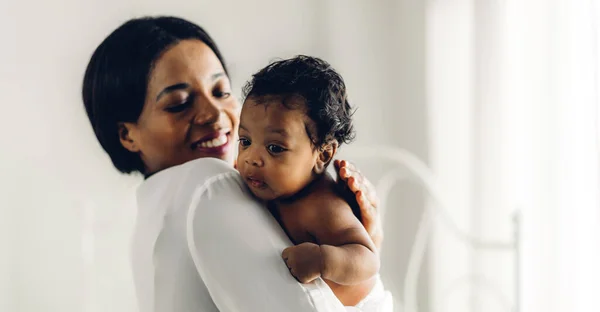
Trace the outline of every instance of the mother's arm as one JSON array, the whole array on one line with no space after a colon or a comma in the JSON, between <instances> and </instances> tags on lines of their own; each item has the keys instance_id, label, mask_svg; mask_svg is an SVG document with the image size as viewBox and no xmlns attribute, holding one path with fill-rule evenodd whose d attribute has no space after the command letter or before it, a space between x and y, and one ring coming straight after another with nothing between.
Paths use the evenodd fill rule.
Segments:
<instances>
[{"instance_id":1,"label":"mother's arm","mask_svg":"<svg viewBox=\"0 0 600 312\"><path fill-rule=\"evenodd\" d=\"M277 223L263 206L251 198L243 189L243 183L236 171L230 171L212 177L196 189L191 203L187 221L187 234L188 246L198 272L206 285L213 300L220 311L262 311L266 312L283 311L299 312L310 311L346 311L327 285L320 279L310 284L302 285L294 279L281 259L281 252L291 244Z\"/></svg>"}]
</instances>

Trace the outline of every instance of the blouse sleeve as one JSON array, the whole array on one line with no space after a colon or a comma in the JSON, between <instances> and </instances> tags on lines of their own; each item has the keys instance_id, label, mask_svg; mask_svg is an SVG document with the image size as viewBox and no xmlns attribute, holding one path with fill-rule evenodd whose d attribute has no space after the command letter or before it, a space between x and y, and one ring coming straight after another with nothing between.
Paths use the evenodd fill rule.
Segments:
<instances>
[{"instance_id":1,"label":"blouse sleeve","mask_svg":"<svg viewBox=\"0 0 600 312\"><path fill-rule=\"evenodd\" d=\"M290 243L286 235L262 204L256 201L245 192L243 183L238 173L225 163L215 160L201 164L212 166L209 170L193 169L199 173L195 178L201 180L194 187L190 197L186 231L188 247L198 273L207 287L211 297L220 311L225 312L251 311L276 312L284 311L297 312L316 311L320 312L329 311L333 312L346 310L323 280L319 279L310 284L300 284L291 276L280 254ZM214 171L222 166L220 174ZM208 172L216 173L203 177Z\"/></svg>"}]
</instances>

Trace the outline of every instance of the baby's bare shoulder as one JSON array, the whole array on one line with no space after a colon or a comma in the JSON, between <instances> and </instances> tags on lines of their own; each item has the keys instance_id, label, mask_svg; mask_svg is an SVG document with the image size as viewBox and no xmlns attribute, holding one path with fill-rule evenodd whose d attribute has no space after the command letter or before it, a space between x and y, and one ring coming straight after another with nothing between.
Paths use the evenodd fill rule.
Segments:
<instances>
[{"instance_id":1,"label":"baby's bare shoulder","mask_svg":"<svg viewBox=\"0 0 600 312\"><path fill-rule=\"evenodd\" d=\"M319 188L315 190L305 198L302 204L304 213L309 217L324 219L330 218L334 219L339 218L339 215L352 214L352 209L345 199L336 192L335 185L326 185L326 187Z\"/></svg>"}]
</instances>

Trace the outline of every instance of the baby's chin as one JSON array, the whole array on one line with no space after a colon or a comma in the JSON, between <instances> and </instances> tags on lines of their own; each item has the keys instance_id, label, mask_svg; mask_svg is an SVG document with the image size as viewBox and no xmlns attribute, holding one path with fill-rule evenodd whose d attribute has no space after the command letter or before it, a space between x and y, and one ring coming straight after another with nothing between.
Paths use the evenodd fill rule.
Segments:
<instances>
[{"instance_id":1,"label":"baby's chin","mask_svg":"<svg viewBox=\"0 0 600 312\"><path fill-rule=\"evenodd\" d=\"M277 195L273 193L271 189L267 187L262 189L258 189L253 187L249 185L247 185L247 187L252 195L256 198L262 201L270 201L275 200L279 197Z\"/></svg>"}]
</instances>

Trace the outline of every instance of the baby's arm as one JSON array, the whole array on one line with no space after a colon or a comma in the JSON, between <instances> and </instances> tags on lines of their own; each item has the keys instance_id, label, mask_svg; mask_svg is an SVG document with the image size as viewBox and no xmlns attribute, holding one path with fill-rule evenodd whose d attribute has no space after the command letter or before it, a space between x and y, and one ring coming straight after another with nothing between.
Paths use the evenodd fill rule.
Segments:
<instances>
[{"instance_id":1,"label":"baby's arm","mask_svg":"<svg viewBox=\"0 0 600 312\"><path fill-rule=\"evenodd\" d=\"M351 285L363 282L374 276L379 271L379 257L376 249L371 239L359 220L355 217L347 203L339 198L332 196L326 199L320 196L319 203L313 203L310 207L306 207L306 214L302 222L308 226L308 232L314 237L318 244L305 243L286 249L283 254L283 258L294 276L301 282L309 282L320 276L341 285Z\"/></svg>"}]
</instances>

